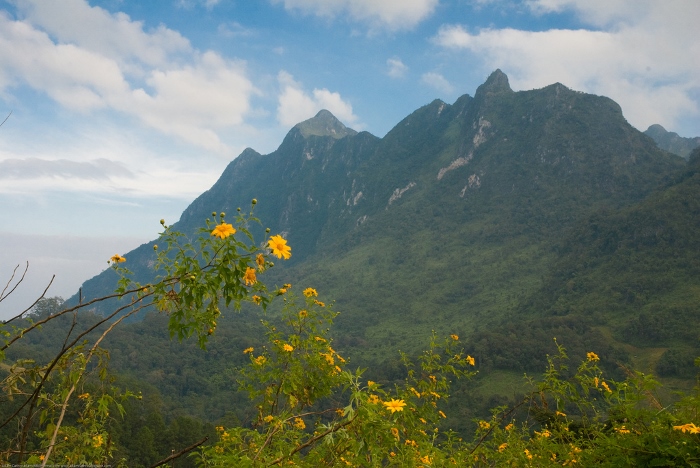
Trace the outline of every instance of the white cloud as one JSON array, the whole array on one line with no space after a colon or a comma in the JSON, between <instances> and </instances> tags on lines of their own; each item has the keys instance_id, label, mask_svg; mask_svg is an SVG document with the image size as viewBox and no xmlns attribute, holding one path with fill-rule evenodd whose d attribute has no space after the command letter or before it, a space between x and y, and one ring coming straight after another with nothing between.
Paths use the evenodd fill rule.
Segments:
<instances>
[{"instance_id":1,"label":"white cloud","mask_svg":"<svg viewBox=\"0 0 700 468\"><path fill-rule=\"evenodd\" d=\"M445 93L449 93L453 92L454 88L441 74L433 72L424 73L421 77L421 82L441 92Z\"/></svg>"},{"instance_id":2,"label":"white cloud","mask_svg":"<svg viewBox=\"0 0 700 468\"><path fill-rule=\"evenodd\" d=\"M54 177L80 179L103 180L108 179L113 175L119 177L133 177L133 173L120 163L101 158L86 162L78 162L65 159L51 160L46 160L34 158L26 159L10 159L0 160L0 179L32 179L45 177L49 178Z\"/></svg>"},{"instance_id":3,"label":"white cloud","mask_svg":"<svg viewBox=\"0 0 700 468\"><path fill-rule=\"evenodd\" d=\"M100 109L115 110L139 120L148 126L202 148L231 156L231 150L221 141L220 132L242 125L251 108L250 99L258 92L247 75L245 62L225 59L215 52L194 50L186 39L176 32L161 26L151 31L145 31L142 24L121 13L112 14L98 7L91 7L83 0L66 0L47 2L35 0L17 0L17 6L26 19L15 21L0 11L0 92L6 92L10 87L25 84L45 93L65 108L88 113Z\"/></svg>"},{"instance_id":4,"label":"white cloud","mask_svg":"<svg viewBox=\"0 0 700 468\"><path fill-rule=\"evenodd\" d=\"M319 110L324 109L328 110L347 125L354 128L362 128L358 118L353 112L351 104L343 100L339 93L330 91L326 89L314 89L310 94L305 91L300 83L294 80L293 76L282 70L278 75L278 80L281 90L278 100L277 119L283 126L292 126L314 116Z\"/></svg>"},{"instance_id":5,"label":"white cloud","mask_svg":"<svg viewBox=\"0 0 700 468\"><path fill-rule=\"evenodd\" d=\"M395 57L387 60L387 65L388 69L387 73L390 77L395 78L403 78L408 70L408 68L399 58Z\"/></svg>"},{"instance_id":6,"label":"white cloud","mask_svg":"<svg viewBox=\"0 0 700 468\"><path fill-rule=\"evenodd\" d=\"M373 27L384 27L390 30L397 30L411 28L431 15L438 4L438 0L331 0L272 0L273 3L284 3L285 9L290 10L298 10L307 14L312 14L323 17L333 18L343 15L347 15L354 20L367 22Z\"/></svg>"},{"instance_id":7,"label":"white cloud","mask_svg":"<svg viewBox=\"0 0 700 468\"><path fill-rule=\"evenodd\" d=\"M695 99L700 91L700 61L693 59L700 56L700 37L696 32L696 19L700 17L700 3L693 0L661 2L651 1L629 2L594 0L535 0L528 3L533 12L542 14L572 11L585 23L591 24L596 30L550 30L535 32L512 29L484 29L472 32L459 25L443 25L433 39L435 43L447 49L468 51L480 60L486 72L500 67L507 73L514 88L525 89L538 88L558 81L574 89L610 97L620 104L628 120L642 131L650 124L657 123L674 129L686 119L700 117L700 109Z\"/></svg>"}]
</instances>

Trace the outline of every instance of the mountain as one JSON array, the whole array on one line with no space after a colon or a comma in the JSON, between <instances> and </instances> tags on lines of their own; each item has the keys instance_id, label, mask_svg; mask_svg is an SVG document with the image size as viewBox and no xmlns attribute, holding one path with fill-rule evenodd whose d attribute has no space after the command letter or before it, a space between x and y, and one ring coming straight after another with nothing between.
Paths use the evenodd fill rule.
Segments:
<instances>
[{"instance_id":1,"label":"mountain","mask_svg":"<svg viewBox=\"0 0 700 468\"><path fill-rule=\"evenodd\" d=\"M700 137L688 138L680 137L676 132L668 132L665 128L657 124L653 124L644 133L653 139L660 148L687 159L692 151L694 149L700 146Z\"/></svg>"},{"instance_id":2,"label":"mountain","mask_svg":"<svg viewBox=\"0 0 700 468\"><path fill-rule=\"evenodd\" d=\"M558 83L537 90L513 92L505 74L497 69L472 96L464 95L451 104L436 99L407 116L382 138L348 129L326 110L292 128L276 151L264 156L249 148L231 162L211 189L199 196L184 212L174 227L191 236L212 211L232 213L257 198L256 215L265 225L252 228L257 239L264 239L264 227L284 234L293 249L292 258L265 274L268 284L292 283L302 288L312 286L337 303L337 344L359 362L384 362L399 349L413 353L424 347L432 331L468 336L482 365L507 370L540 369L546 353L553 351L552 336L559 338L573 352L584 355L593 345L600 354L626 363L632 358L631 347L641 344L627 334L633 309L650 314L665 296L660 292L674 288L692 269L678 269L670 276L646 274L644 289L631 300L624 290L613 289L614 281L634 281L623 275L625 259L636 259L633 247L653 233L671 232L643 226L644 219L658 220L643 208L655 196L664 201L687 169L685 160L658 148L653 141L627 123L618 104L607 98L574 91ZM685 253L689 242L659 245L658 250L643 250L635 271L653 260L659 268L677 268L670 259ZM152 242L124 255L138 280L152 278ZM107 294L114 288L115 274L109 270L83 284L84 299ZM591 229L596 224L616 234L605 244ZM682 308L700 299L694 290L683 289ZM591 276L585 293L573 275ZM612 249L632 235L627 248ZM612 262L623 271L607 269L604 262ZM672 227L673 211L664 214ZM593 297L595 308L583 302ZM681 225L693 218L678 218Z\"/></svg>"}]
</instances>

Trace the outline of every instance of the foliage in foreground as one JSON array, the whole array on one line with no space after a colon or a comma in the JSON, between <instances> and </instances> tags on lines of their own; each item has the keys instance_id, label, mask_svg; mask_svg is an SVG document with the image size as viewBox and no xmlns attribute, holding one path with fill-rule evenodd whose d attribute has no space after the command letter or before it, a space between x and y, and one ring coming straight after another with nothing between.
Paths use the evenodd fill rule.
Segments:
<instances>
[{"instance_id":1,"label":"foliage in foreground","mask_svg":"<svg viewBox=\"0 0 700 468\"><path fill-rule=\"evenodd\" d=\"M655 381L649 376L631 371L623 382L605 378L594 351L574 370L569 370L565 349L558 345L558 354L550 357L542 381L531 381L533 391L516 406L495 408L489 420L477 421L477 431L470 436L446 430L450 417L447 405L451 379L473 377L474 358L464 353L456 334L442 340L433 335L429 349L414 363L403 355L407 378L392 388L364 379L362 370L351 370L345 358L332 347L329 331L336 313L308 286L298 297L287 284L269 291L257 278L273 265L269 257L289 258L292 250L281 236L271 236L264 249L256 247L246 227L256 219L239 214L234 227L215 215L193 243L164 225L157 267L163 275L154 284L142 285L131 283L119 254L111 259L114 268L124 275L116 295L128 300L112 314L80 328L76 311L90 303L45 316L37 315L32 322L3 323L1 353L20 342L23 336L49 321L73 316L73 324L57 354L44 361L21 359L2 366L4 395L2 430L12 432L0 450L0 461L15 463L57 463L130 464L130 460L119 459L120 447L110 431L112 420L122 417L128 400L140 397L117 387L107 371L108 354L98 345L125 317L151 307L169 316L169 332L181 340L195 336L202 349L216 329L221 304L250 302L263 308L274 302L282 302L281 312L266 315L266 343L240 350L251 360L239 373L238 385L247 390L255 412L253 418L243 424L217 427L215 441L189 440L176 455L186 455L202 466L510 466L700 466L700 388L674 405L664 407L654 396Z\"/></svg>"}]
</instances>

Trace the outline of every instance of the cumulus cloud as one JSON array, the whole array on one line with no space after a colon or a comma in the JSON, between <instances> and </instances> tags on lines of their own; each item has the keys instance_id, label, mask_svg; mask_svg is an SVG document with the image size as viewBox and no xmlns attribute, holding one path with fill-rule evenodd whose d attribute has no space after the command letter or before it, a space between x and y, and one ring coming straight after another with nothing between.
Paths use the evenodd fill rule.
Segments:
<instances>
[{"instance_id":1,"label":"cumulus cloud","mask_svg":"<svg viewBox=\"0 0 700 468\"><path fill-rule=\"evenodd\" d=\"M700 3L692 1L656 2L649 0L631 3L596 0L533 0L527 4L537 14L559 13L571 10L592 29L560 30L556 29L534 32L508 28L471 31L460 25L443 25L433 39L435 43L447 49L467 51L482 61L485 71L501 68L508 73L511 83L515 88L526 89L542 87L557 81L577 90L608 96L620 103L628 120L640 129L646 129L650 124L660 123L668 128L675 128L683 118L700 116L700 110L693 97L700 91L700 61L692 59L700 56L700 38L696 33L696 20L700 15Z\"/></svg>"},{"instance_id":2,"label":"cumulus cloud","mask_svg":"<svg viewBox=\"0 0 700 468\"><path fill-rule=\"evenodd\" d=\"M341 15L349 15L353 20L367 22L373 27L382 27L392 30L408 29L413 27L431 15L438 4L438 0L336 0L332 1L324 0L272 0L273 3L283 3L286 10L295 10L307 14L313 14L321 17L334 18Z\"/></svg>"},{"instance_id":3,"label":"cumulus cloud","mask_svg":"<svg viewBox=\"0 0 700 468\"><path fill-rule=\"evenodd\" d=\"M277 119L283 126L292 126L314 116L319 110L324 109L328 110L347 125L356 128L361 127L357 116L353 112L351 104L343 100L339 93L330 91L326 89L314 89L311 93L307 93L299 82L295 81L292 75L282 70L278 75L278 80L281 90L278 98Z\"/></svg>"},{"instance_id":4,"label":"cumulus cloud","mask_svg":"<svg viewBox=\"0 0 700 468\"><path fill-rule=\"evenodd\" d=\"M433 72L424 73L421 77L421 82L441 92L446 93L451 93L454 89L453 87L441 74Z\"/></svg>"},{"instance_id":5,"label":"cumulus cloud","mask_svg":"<svg viewBox=\"0 0 700 468\"><path fill-rule=\"evenodd\" d=\"M395 57L387 60L387 65L388 69L387 73L390 77L395 78L403 78L408 70L408 68L399 58Z\"/></svg>"},{"instance_id":6,"label":"cumulus cloud","mask_svg":"<svg viewBox=\"0 0 700 468\"><path fill-rule=\"evenodd\" d=\"M47 2L36 0L17 0L17 5L23 20L13 20L0 11L0 93L13 85L25 84L46 94L66 108L84 112L100 109L116 110L164 133L206 149L230 155L230 151L220 138L219 131L242 125L251 107L250 100L258 91L248 77L244 61L225 59L215 52L195 50L179 33L162 26L150 31L144 30L143 24L122 13L112 14L98 7L91 7L83 0L66 0Z\"/></svg>"}]
</instances>

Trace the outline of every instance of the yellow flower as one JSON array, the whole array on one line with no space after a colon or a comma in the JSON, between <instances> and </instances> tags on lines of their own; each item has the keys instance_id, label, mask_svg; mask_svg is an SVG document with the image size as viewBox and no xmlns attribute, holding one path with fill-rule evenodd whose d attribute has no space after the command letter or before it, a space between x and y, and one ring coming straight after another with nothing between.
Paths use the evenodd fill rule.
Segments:
<instances>
[{"instance_id":1,"label":"yellow flower","mask_svg":"<svg viewBox=\"0 0 700 468\"><path fill-rule=\"evenodd\" d=\"M438 412L442 418L446 418L446 416L444 412L440 410L439 412L438 410Z\"/></svg>"},{"instance_id":2,"label":"yellow flower","mask_svg":"<svg viewBox=\"0 0 700 468\"><path fill-rule=\"evenodd\" d=\"M294 420L294 427L297 429L302 430L306 428L305 422L300 418L298 417L297 416Z\"/></svg>"},{"instance_id":3,"label":"yellow flower","mask_svg":"<svg viewBox=\"0 0 700 468\"><path fill-rule=\"evenodd\" d=\"M593 380L594 386L597 387L598 387L599 383L599 378L597 377L596 376Z\"/></svg>"},{"instance_id":4,"label":"yellow flower","mask_svg":"<svg viewBox=\"0 0 700 468\"><path fill-rule=\"evenodd\" d=\"M100 447L103 443L103 439L102 435L98 435L100 434L97 435L92 437L93 441L93 446L97 448L98 447Z\"/></svg>"},{"instance_id":5,"label":"yellow flower","mask_svg":"<svg viewBox=\"0 0 700 468\"><path fill-rule=\"evenodd\" d=\"M110 259L111 262L114 263L122 263L126 261L125 257L120 256L119 254L114 254Z\"/></svg>"},{"instance_id":6,"label":"yellow flower","mask_svg":"<svg viewBox=\"0 0 700 468\"><path fill-rule=\"evenodd\" d=\"M367 386L370 387L374 386L376 383L376 382L369 380L367 382Z\"/></svg>"},{"instance_id":7,"label":"yellow flower","mask_svg":"<svg viewBox=\"0 0 700 468\"><path fill-rule=\"evenodd\" d=\"M597 354L593 352L588 352L587 355L587 360L590 362L595 362L599 361L599 358Z\"/></svg>"},{"instance_id":8,"label":"yellow flower","mask_svg":"<svg viewBox=\"0 0 700 468\"><path fill-rule=\"evenodd\" d=\"M511 423L509 424L505 427L506 432L507 431L509 431L513 429L514 428L514 424Z\"/></svg>"},{"instance_id":9,"label":"yellow flower","mask_svg":"<svg viewBox=\"0 0 700 468\"><path fill-rule=\"evenodd\" d=\"M256 283L257 282L255 269L248 267L247 268L243 278L246 285L252 285Z\"/></svg>"},{"instance_id":10,"label":"yellow flower","mask_svg":"<svg viewBox=\"0 0 700 468\"><path fill-rule=\"evenodd\" d=\"M627 434L631 432L624 426L626 425L623 425L616 429L616 431L621 434Z\"/></svg>"},{"instance_id":11,"label":"yellow flower","mask_svg":"<svg viewBox=\"0 0 700 468\"><path fill-rule=\"evenodd\" d=\"M393 457L397 456L396 455L395 452L391 451L393 452L390 452L390 456Z\"/></svg>"},{"instance_id":12,"label":"yellow flower","mask_svg":"<svg viewBox=\"0 0 700 468\"><path fill-rule=\"evenodd\" d=\"M479 427L482 429L486 429L484 430L490 429L490 423L482 420L483 421L479 421Z\"/></svg>"},{"instance_id":13,"label":"yellow flower","mask_svg":"<svg viewBox=\"0 0 700 468\"><path fill-rule=\"evenodd\" d=\"M410 389L413 394L418 398L422 397L421 396L421 395L415 388L411 387Z\"/></svg>"},{"instance_id":14,"label":"yellow flower","mask_svg":"<svg viewBox=\"0 0 700 468\"><path fill-rule=\"evenodd\" d=\"M417 447L418 444L413 440L407 439L405 441L405 445L409 445L412 446Z\"/></svg>"},{"instance_id":15,"label":"yellow flower","mask_svg":"<svg viewBox=\"0 0 700 468\"><path fill-rule=\"evenodd\" d=\"M303 293L305 297L317 297L318 295L317 291L314 289L309 287L304 290Z\"/></svg>"},{"instance_id":16,"label":"yellow flower","mask_svg":"<svg viewBox=\"0 0 700 468\"><path fill-rule=\"evenodd\" d=\"M266 361L266 357L262 355L260 356L259 356L253 360L255 364L259 365L263 365Z\"/></svg>"},{"instance_id":17,"label":"yellow flower","mask_svg":"<svg viewBox=\"0 0 700 468\"><path fill-rule=\"evenodd\" d=\"M268 247L272 250L272 254L280 258L289 259L291 256L291 247L287 245L287 241L279 235L274 235L276 236L271 236L268 242Z\"/></svg>"},{"instance_id":18,"label":"yellow flower","mask_svg":"<svg viewBox=\"0 0 700 468\"><path fill-rule=\"evenodd\" d=\"M217 225L211 233L212 236L216 236L223 239L233 234L235 234L236 230L231 224L226 223L222 223Z\"/></svg>"},{"instance_id":19,"label":"yellow flower","mask_svg":"<svg viewBox=\"0 0 700 468\"><path fill-rule=\"evenodd\" d=\"M80 399L85 399L89 398L90 394L88 393L84 393L80 395L77 397Z\"/></svg>"},{"instance_id":20,"label":"yellow flower","mask_svg":"<svg viewBox=\"0 0 700 468\"><path fill-rule=\"evenodd\" d=\"M544 429L542 432L539 432L535 431L535 434L542 437L547 438L551 436L551 434L548 430Z\"/></svg>"},{"instance_id":21,"label":"yellow flower","mask_svg":"<svg viewBox=\"0 0 700 468\"><path fill-rule=\"evenodd\" d=\"M469 365L474 366L475 366L475 360L472 356L468 355L466 358L466 361Z\"/></svg>"},{"instance_id":22,"label":"yellow flower","mask_svg":"<svg viewBox=\"0 0 700 468\"><path fill-rule=\"evenodd\" d=\"M423 463L430 465L432 461L432 460L429 455L425 455L425 456L420 458L420 461Z\"/></svg>"},{"instance_id":23,"label":"yellow flower","mask_svg":"<svg viewBox=\"0 0 700 468\"><path fill-rule=\"evenodd\" d=\"M267 423L271 422L274 418L272 415L268 415L263 418L263 421Z\"/></svg>"},{"instance_id":24,"label":"yellow flower","mask_svg":"<svg viewBox=\"0 0 700 468\"><path fill-rule=\"evenodd\" d=\"M259 305L262 303L262 299L260 296L256 295L255 295L253 296L252 297L252 302L258 305Z\"/></svg>"},{"instance_id":25,"label":"yellow flower","mask_svg":"<svg viewBox=\"0 0 700 468\"><path fill-rule=\"evenodd\" d=\"M531 460L533 457L530 453L528 449L525 449L524 452L527 458Z\"/></svg>"},{"instance_id":26,"label":"yellow flower","mask_svg":"<svg viewBox=\"0 0 700 468\"><path fill-rule=\"evenodd\" d=\"M423 424L427 424L427 421L423 418L419 418L420 420Z\"/></svg>"},{"instance_id":27,"label":"yellow flower","mask_svg":"<svg viewBox=\"0 0 700 468\"><path fill-rule=\"evenodd\" d=\"M674 431L675 430L679 430L685 433L687 432L691 434L700 434L700 427L696 427L694 423L689 423L687 424L677 426L673 426Z\"/></svg>"},{"instance_id":28,"label":"yellow flower","mask_svg":"<svg viewBox=\"0 0 700 468\"><path fill-rule=\"evenodd\" d=\"M247 348L242 352L245 354L246 354L250 353L254 351L254 348L253 347L249 347Z\"/></svg>"},{"instance_id":29,"label":"yellow flower","mask_svg":"<svg viewBox=\"0 0 700 468\"><path fill-rule=\"evenodd\" d=\"M290 284L284 284L283 287L285 289L289 289L293 286Z\"/></svg>"},{"instance_id":30,"label":"yellow flower","mask_svg":"<svg viewBox=\"0 0 700 468\"><path fill-rule=\"evenodd\" d=\"M262 254L258 254L256 258L256 263L258 267L259 270L263 270L265 266L265 259L263 255Z\"/></svg>"},{"instance_id":31,"label":"yellow flower","mask_svg":"<svg viewBox=\"0 0 700 468\"><path fill-rule=\"evenodd\" d=\"M287 352L291 352L295 349L290 345L285 343L283 346L283 350Z\"/></svg>"},{"instance_id":32,"label":"yellow flower","mask_svg":"<svg viewBox=\"0 0 700 468\"><path fill-rule=\"evenodd\" d=\"M601 381L601 385L608 393L612 393L612 391L609 387L607 383L603 381L602 383Z\"/></svg>"},{"instance_id":33,"label":"yellow flower","mask_svg":"<svg viewBox=\"0 0 700 468\"><path fill-rule=\"evenodd\" d=\"M322 302L317 300L314 300L314 303L319 306L321 307L325 307L325 303Z\"/></svg>"},{"instance_id":34,"label":"yellow flower","mask_svg":"<svg viewBox=\"0 0 700 468\"><path fill-rule=\"evenodd\" d=\"M321 337L317 336L315 336L314 340L321 342L325 342L323 343L327 342L327 340Z\"/></svg>"},{"instance_id":35,"label":"yellow flower","mask_svg":"<svg viewBox=\"0 0 700 468\"><path fill-rule=\"evenodd\" d=\"M391 411L393 413L397 411L403 411L403 410L406 405L406 404L403 400L393 399L391 400L383 403L387 410Z\"/></svg>"},{"instance_id":36,"label":"yellow flower","mask_svg":"<svg viewBox=\"0 0 700 468\"><path fill-rule=\"evenodd\" d=\"M391 431L392 435L398 440L399 440L399 432L397 428L393 427L392 426Z\"/></svg>"},{"instance_id":37,"label":"yellow flower","mask_svg":"<svg viewBox=\"0 0 700 468\"><path fill-rule=\"evenodd\" d=\"M335 361L331 353L318 353L326 359L329 365L335 365Z\"/></svg>"},{"instance_id":38,"label":"yellow flower","mask_svg":"<svg viewBox=\"0 0 700 468\"><path fill-rule=\"evenodd\" d=\"M369 396L368 401L369 403L373 404L377 404L381 402L381 401L377 395L373 394Z\"/></svg>"},{"instance_id":39,"label":"yellow flower","mask_svg":"<svg viewBox=\"0 0 700 468\"><path fill-rule=\"evenodd\" d=\"M558 411L556 411L555 414L557 416L566 417L566 414L562 412Z\"/></svg>"},{"instance_id":40,"label":"yellow flower","mask_svg":"<svg viewBox=\"0 0 700 468\"><path fill-rule=\"evenodd\" d=\"M456 341L459 340L459 336L455 334L451 334L450 336L452 339Z\"/></svg>"},{"instance_id":41,"label":"yellow flower","mask_svg":"<svg viewBox=\"0 0 700 468\"><path fill-rule=\"evenodd\" d=\"M508 446L508 444L506 443L502 443L504 444L499 445L498 450L499 452L503 452Z\"/></svg>"},{"instance_id":42,"label":"yellow flower","mask_svg":"<svg viewBox=\"0 0 700 468\"><path fill-rule=\"evenodd\" d=\"M281 288L278 290L278 294L281 295L285 294L287 291L287 289L285 288Z\"/></svg>"},{"instance_id":43,"label":"yellow flower","mask_svg":"<svg viewBox=\"0 0 700 468\"><path fill-rule=\"evenodd\" d=\"M345 415L345 410L341 408L337 409L336 410L336 414L341 417L344 417Z\"/></svg>"},{"instance_id":44,"label":"yellow flower","mask_svg":"<svg viewBox=\"0 0 700 468\"><path fill-rule=\"evenodd\" d=\"M306 310L301 310L298 314L300 318L304 318L307 317L308 313Z\"/></svg>"}]
</instances>

